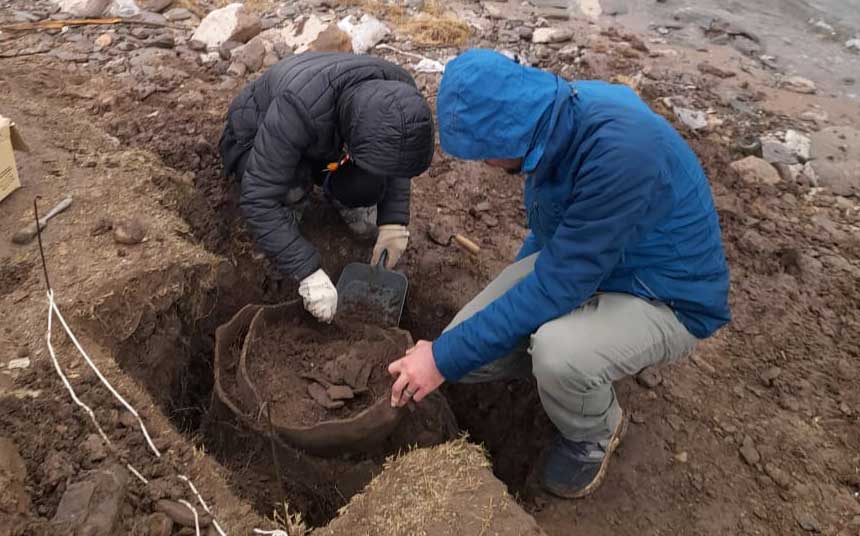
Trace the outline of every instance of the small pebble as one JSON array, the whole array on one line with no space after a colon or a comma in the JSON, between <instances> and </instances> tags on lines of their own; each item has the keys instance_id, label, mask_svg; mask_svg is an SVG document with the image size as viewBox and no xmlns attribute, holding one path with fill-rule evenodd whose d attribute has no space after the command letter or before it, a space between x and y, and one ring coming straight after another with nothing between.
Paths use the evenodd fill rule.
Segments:
<instances>
[{"instance_id":1,"label":"small pebble","mask_svg":"<svg viewBox=\"0 0 860 536\"><path fill-rule=\"evenodd\" d=\"M674 456L675 460L679 462L680 463L687 463L689 458L689 454L685 451L681 451L683 452L678 453Z\"/></svg>"}]
</instances>

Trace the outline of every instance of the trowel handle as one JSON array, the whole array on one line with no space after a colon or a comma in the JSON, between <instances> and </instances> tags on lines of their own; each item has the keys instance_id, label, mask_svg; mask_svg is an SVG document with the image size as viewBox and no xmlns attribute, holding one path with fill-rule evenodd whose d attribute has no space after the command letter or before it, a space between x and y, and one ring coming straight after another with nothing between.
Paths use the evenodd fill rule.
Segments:
<instances>
[{"instance_id":1,"label":"trowel handle","mask_svg":"<svg viewBox=\"0 0 860 536\"><path fill-rule=\"evenodd\" d=\"M385 264L388 258L388 251L389 250L385 249L381 252L376 268L378 270L385 269Z\"/></svg>"},{"instance_id":2,"label":"trowel handle","mask_svg":"<svg viewBox=\"0 0 860 536\"><path fill-rule=\"evenodd\" d=\"M477 244L468 238L461 234L455 234L453 238L456 244L468 252L473 255L479 255L481 248Z\"/></svg>"}]
</instances>

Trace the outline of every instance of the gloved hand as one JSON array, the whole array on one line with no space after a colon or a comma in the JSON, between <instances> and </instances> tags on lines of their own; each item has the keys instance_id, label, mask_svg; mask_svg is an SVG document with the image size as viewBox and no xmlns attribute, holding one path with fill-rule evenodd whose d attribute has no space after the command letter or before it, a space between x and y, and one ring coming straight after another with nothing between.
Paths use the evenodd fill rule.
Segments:
<instances>
[{"instance_id":1,"label":"gloved hand","mask_svg":"<svg viewBox=\"0 0 860 536\"><path fill-rule=\"evenodd\" d=\"M298 291L303 299L305 309L322 322L330 323L333 319L336 312L338 297L336 288L327 275L322 269L318 270L301 281L299 287Z\"/></svg>"},{"instance_id":2,"label":"gloved hand","mask_svg":"<svg viewBox=\"0 0 860 536\"><path fill-rule=\"evenodd\" d=\"M379 261L380 256L384 250L388 250L388 256L385 264L385 268L393 268L398 262L408 245L409 232L405 226L393 224L379 225L378 237L373 250L371 261L371 265L376 265Z\"/></svg>"}]
</instances>

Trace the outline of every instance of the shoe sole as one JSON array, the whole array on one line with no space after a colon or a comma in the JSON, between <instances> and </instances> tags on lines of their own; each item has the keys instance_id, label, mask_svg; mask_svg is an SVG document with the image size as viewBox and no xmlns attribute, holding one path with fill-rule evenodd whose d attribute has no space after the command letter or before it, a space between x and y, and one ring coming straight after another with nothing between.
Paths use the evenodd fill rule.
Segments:
<instances>
[{"instance_id":1,"label":"shoe sole","mask_svg":"<svg viewBox=\"0 0 860 536\"><path fill-rule=\"evenodd\" d=\"M606 454L596 476L589 484L580 490L574 493L563 493L544 487L549 493L564 499L578 499L586 497L595 492L600 486L605 478L611 457L621 442L627 431L628 421L626 415L622 414L622 418L611 439L607 448Z\"/></svg>"}]
</instances>

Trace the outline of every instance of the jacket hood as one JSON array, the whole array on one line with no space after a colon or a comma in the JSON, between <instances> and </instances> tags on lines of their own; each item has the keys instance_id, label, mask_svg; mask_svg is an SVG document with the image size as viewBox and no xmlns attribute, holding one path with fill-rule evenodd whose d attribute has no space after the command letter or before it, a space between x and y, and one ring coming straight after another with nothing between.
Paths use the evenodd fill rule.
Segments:
<instances>
[{"instance_id":1,"label":"jacket hood","mask_svg":"<svg viewBox=\"0 0 860 536\"><path fill-rule=\"evenodd\" d=\"M347 145L352 161L359 167L368 172L385 177L413 177L421 174L430 166L435 144L432 113L426 101L417 88L404 82L389 80L368 80L349 88L339 99L338 105L341 133Z\"/></svg>"},{"instance_id":2,"label":"jacket hood","mask_svg":"<svg viewBox=\"0 0 860 536\"><path fill-rule=\"evenodd\" d=\"M441 145L444 151L458 158L473 160L501 158L524 158L523 170L529 172L535 168L543 155L554 118L554 111L561 90L569 94L567 83L551 73L518 64L500 53L481 49L473 49L462 54L447 64L441 83L437 100L437 110Z\"/></svg>"}]
</instances>

